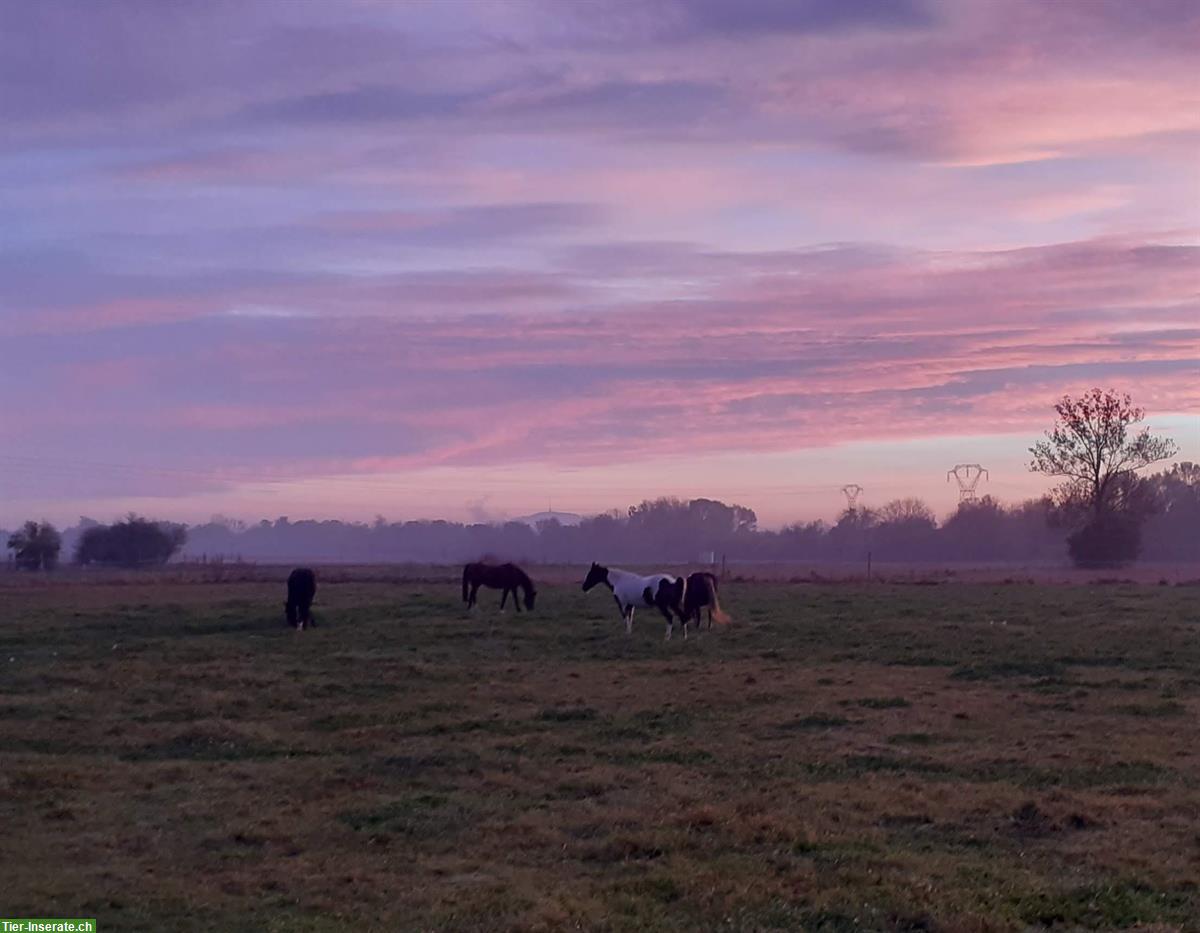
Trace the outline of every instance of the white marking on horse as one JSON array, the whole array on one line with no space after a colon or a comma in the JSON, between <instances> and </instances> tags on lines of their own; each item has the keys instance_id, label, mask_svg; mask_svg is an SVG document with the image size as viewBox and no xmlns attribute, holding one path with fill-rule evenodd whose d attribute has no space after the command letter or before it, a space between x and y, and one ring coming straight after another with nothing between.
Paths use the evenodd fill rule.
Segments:
<instances>
[{"instance_id":1,"label":"white marking on horse","mask_svg":"<svg viewBox=\"0 0 1200 933\"><path fill-rule=\"evenodd\" d=\"M669 609L663 609L656 600L664 583L675 586L681 579L669 574L655 574L643 576L616 568L606 568L594 563L583 585L585 592L594 586L602 583L611 589L626 627L626 633L631 635L634 612L636 607L660 608L667 617L666 640L671 638L674 623ZM683 604L681 595L677 605Z\"/></svg>"}]
</instances>

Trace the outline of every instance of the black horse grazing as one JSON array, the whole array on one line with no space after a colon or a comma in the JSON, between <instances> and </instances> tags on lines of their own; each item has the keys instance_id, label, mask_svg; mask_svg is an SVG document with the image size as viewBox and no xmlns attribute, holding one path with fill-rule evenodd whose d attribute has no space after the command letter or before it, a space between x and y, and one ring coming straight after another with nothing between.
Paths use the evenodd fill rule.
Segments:
<instances>
[{"instance_id":1,"label":"black horse grazing","mask_svg":"<svg viewBox=\"0 0 1200 933\"><path fill-rule=\"evenodd\" d=\"M287 600L285 604L285 615L287 623L298 630L317 625L311 614L311 606L315 596L316 588L315 574L310 568L297 568L292 571L287 580Z\"/></svg>"},{"instance_id":2,"label":"black horse grazing","mask_svg":"<svg viewBox=\"0 0 1200 933\"><path fill-rule=\"evenodd\" d=\"M477 593L480 585L503 590L500 607L503 611L509 593L512 593L517 612L522 611L517 593L518 588L523 591L526 610L534 610L536 591L532 582L528 575L513 563L494 565L483 563L469 563L464 567L462 582L462 597L470 610L476 603Z\"/></svg>"},{"instance_id":3,"label":"black horse grazing","mask_svg":"<svg viewBox=\"0 0 1200 933\"><path fill-rule=\"evenodd\" d=\"M720 608L718 596L718 584L716 576L709 572L701 571L690 574L687 580L684 596L682 618L685 627L694 618L698 631L701 627L701 609L708 607L708 627L711 628L714 618L720 624L729 624L733 620Z\"/></svg>"}]
</instances>

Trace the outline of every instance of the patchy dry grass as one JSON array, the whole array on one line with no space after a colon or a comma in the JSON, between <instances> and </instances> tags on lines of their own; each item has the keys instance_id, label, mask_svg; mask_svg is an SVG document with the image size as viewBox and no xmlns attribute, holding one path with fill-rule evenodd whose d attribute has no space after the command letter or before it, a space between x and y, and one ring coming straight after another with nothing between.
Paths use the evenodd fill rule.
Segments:
<instances>
[{"instance_id":1,"label":"patchy dry grass","mask_svg":"<svg viewBox=\"0 0 1200 933\"><path fill-rule=\"evenodd\" d=\"M660 625L642 617L628 640L608 600L546 585L534 615L463 614L452 579L329 578L318 593L321 627L299 635L277 624L281 585L241 579L198 584L183 578L24 584L7 580L0 592L0 802L7 852L0 912L10 916L97 915L106 930L393 930L1022 930L1030 927L1200 929L1200 628L1195 587L967 585L735 584L722 590L737 625L664 644Z\"/></svg>"}]
</instances>

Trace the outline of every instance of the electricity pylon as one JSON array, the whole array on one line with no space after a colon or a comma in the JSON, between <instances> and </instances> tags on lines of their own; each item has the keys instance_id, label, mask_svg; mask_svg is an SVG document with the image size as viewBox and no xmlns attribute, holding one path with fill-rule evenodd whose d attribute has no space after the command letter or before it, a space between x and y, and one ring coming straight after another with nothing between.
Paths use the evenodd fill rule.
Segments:
<instances>
[{"instance_id":1,"label":"electricity pylon","mask_svg":"<svg viewBox=\"0 0 1200 933\"><path fill-rule=\"evenodd\" d=\"M972 464L958 464L951 470L947 472L947 483L952 476L957 482L959 489L959 503L974 501L976 497L976 490L981 478L988 479L988 471L976 462Z\"/></svg>"}]
</instances>

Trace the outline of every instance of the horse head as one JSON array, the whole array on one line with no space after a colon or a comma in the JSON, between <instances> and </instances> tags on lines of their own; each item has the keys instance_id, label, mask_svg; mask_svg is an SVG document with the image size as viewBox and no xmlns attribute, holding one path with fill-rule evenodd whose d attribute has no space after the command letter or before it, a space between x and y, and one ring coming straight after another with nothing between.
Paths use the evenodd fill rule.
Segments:
<instances>
[{"instance_id":1,"label":"horse head","mask_svg":"<svg viewBox=\"0 0 1200 933\"><path fill-rule=\"evenodd\" d=\"M536 591L531 587L526 591L525 600L525 605L526 609L532 611L534 607L536 596Z\"/></svg>"},{"instance_id":2,"label":"horse head","mask_svg":"<svg viewBox=\"0 0 1200 933\"><path fill-rule=\"evenodd\" d=\"M582 587L583 591L586 592L597 585L604 583L608 583L608 569L594 562L593 561Z\"/></svg>"}]
</instances>

